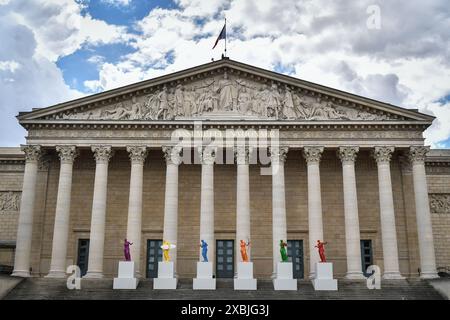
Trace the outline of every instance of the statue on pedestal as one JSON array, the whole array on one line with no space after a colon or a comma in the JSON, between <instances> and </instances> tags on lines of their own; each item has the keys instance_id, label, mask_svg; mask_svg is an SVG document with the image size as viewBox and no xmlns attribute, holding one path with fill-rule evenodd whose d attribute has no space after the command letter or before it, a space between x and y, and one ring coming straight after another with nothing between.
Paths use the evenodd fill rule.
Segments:
<instances>
[{"instance_id":1,"label":"statue on pedestal","mask_svg":"<svg viewBox=\"0 0 450 320\"><path fill-rule=\"evenodd\" d=\"M125 260L127 261L131 261L130 249L130 245L134 244L130 242L126 239L124 241L124 252Z\"/></svg>"},{"instance_id":2,"label":"statue on pedestal","mask_svg":"<svg viewBox=\"0 0 450 320\"><path fill-rule=\"evenodd\" d=\"M168 262L170 261L169 250L177 247L175 246L177 245L172 244L168 241L163 241L163 245L161 247L163 250L163 260L164 262Z\"/></svg>"},{"instance_id":3,"label":"statue on pedestal","mask_svg":"<svg viewBox=\"0 0 450 320\"><path fill-rule=\"evenodd\" d=\"M202 240L201 241L200 247L202 248L202 252L203 262L208 262L207 252L208 250L208 245L206 241Z\"/></svg>"},{"instance_id":4,"label":"statue on pedestal","mask_svg":"<svg viewBox=\"0 0 450 320\"><path fill-rule=\"evenodd\" d=\"M324 245L328 243L326 242L322 242L319 240L317 240L317 245L314 247L318 248L319 254L321 261L319 262L326 262L326 259L324 251Z\"/></svg>"},{"instance_id":5,"label":"statue on pedestal","mask_svg":"<svg viewBox=\"0 0 450 320\"><path fill-rule=\"evenodd\" d=\"M287 247L287 243L282 240L280 240L280 251L282 262L288 262L287 250L286 249Z\"/></svg>"},{"instance_id":6,"label":"statue on pedestal","mask_svg":"<svg viewBox=\"0 0 450 320\"><path fill-rule=\"evenodd\" d=\"M250 242L247 242L247 244L244 240L240 240L240 250L243 263L244 262L249 262L249 259L247 253L247 248L250 244Z\"/></svg>"}]
</instances>

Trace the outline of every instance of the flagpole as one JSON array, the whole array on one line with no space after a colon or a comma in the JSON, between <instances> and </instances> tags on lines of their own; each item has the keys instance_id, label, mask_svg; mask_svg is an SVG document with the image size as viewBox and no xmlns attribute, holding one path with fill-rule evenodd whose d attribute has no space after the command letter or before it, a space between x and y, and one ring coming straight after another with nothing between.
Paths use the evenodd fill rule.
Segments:
<instances>
[{"instance_id":1,"label":"flagpole","mask_svg":"<svg viewBox=\"0 0 450 320\"><path fill-rule=\"evenodd\" d=\"M227 37L226 22L226 16L225 18L225 57L227 57Z\"/></svg>"}]
</instances>

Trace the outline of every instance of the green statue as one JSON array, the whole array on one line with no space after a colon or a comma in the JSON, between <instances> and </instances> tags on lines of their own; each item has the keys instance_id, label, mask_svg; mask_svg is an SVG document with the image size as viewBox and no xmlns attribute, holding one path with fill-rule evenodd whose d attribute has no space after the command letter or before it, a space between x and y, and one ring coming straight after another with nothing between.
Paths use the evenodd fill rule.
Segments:
<instances>
[{"instance_id":1,"label":"green statue","mask_svg":"<svg viewBox=\"0 0 450 320\"><path fill-rule=\"evenodd\" d=\"M287 243L282 240L280 240L280 251L282 262L288 262L288 258L286 249L287 247Z\"/></svg>"}]
</instances>

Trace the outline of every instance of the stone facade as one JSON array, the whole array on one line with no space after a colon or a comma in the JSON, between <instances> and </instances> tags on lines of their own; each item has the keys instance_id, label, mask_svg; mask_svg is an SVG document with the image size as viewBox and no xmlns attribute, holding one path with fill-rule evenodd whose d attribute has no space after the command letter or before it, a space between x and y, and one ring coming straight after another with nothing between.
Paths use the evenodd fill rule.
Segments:
<instances>
[{"instance_id":1,"label":"stone facade","mask_svg":"<svg viewBox=\"0 0 450 320\"><path fill-rule=\"evenodd\" d=\"M448 196L450 192L450 154L448 150L427 152L423 145L422 132L432 123L432 117L336 91L233 62L224 60L169 76L80 100L19 115L19 121L28 131L26 155L18 149L0 149L0 200L0 242L17 241L15 273L26 277L29 266L34 276L61 276L66 265L77 264L78 240L91 238L88 277L114 277L123 254L123 238L141 238L139 244L131 247L133 257L139 251L139 271L145 277L147 240L167 238L177 243L176 255L177 275L182 278L194 278L199 257L199 238L209 236L212 250L215 240L236 240L236 233L252 235L250 252L256 278L271 278L278 249L274 244L280 238L303 241L303 262L305 279L312 273L310 252L316 254L310 240L322 236L328 242L326 253L337 277L357 278L361 275L359 240L372 240L373 263L380 266L386 277L434 277L436 268L450 266ZM227 164L213 163L211 156L196 164L180 163L167 157L173 145L173 132L178 129L194 134L200 120L204 120L200 132L211 129L223 139L228 129L249 132L263 130L276 134L282 149L270 149L272 159L284 168L284 176L261 174L264 165L248 163L240 158ZM181 96L179 82L193 94L201 83L211 84L199 91L195 103L197 115L185 103L185 95ZM248 106L248 90L262 103L256 109ZM214 102L211 108L201 108L206 93ZM8 254L1 253L1 264L11 264L11 249ZM434 243L425 236L432 226ZM383 251L395 252L385 259ZM21 192L21 206L15 202ZM428 191L421 190L428 182Z\"/></svg>"},{"instance_id":2,"label":"stone facade","mask_svg":"<svg viewBox=\"0 0 450 320\"><path fill-rule=\"evenodd\" d=\"M340 161L334 151L325 151L320 164L321 174L324 239L328 240L327 255L334 264L336 275L340 277L345 276L346 260L342 181L342 171ZM122 256L122 239L126 233L130 171L130 163L126 150L119 150L112 159L109 172L104 263L104 275L112 277L117 271L117 265ZM197 247L189 245L198 241L200 211L201 165L183 165L179 166L179 207L178 272L180 276L190 278L195 276L195 263L198 258ZM252 259L255 265L255 275L259 278L270 278L272 257L271 240L266 235L271 233L271 176L260 176L260 166L250 164L250 203L251 211ZM309 274L307 182L306 162L299 149L288 152L286 164L286 207L289 239L303 240L305 275ZM144 166L142 238L141 247L141 270L145 270L147 239L163 239L165 164L162 150L151 150ZM36 214L37 226L34 232L32 268L33 274L43 276L49 272L60 163L56 153L49 155L48 171L42 171L41 175L47 177L47 182L41 184L37 203L44 203L44 209ZM76 262L78 239L89 238L91 210L95 169L95 161L91 151L83 150L75 163L72 190L72 203L67 257L68 263ZM374 264L383 265L383 257L380 227L376 163L368 150L359 154L356 169L361 239L373 240ZM394 153L391 171L393 187L401 275L414 277L418 275L419 262L417 245L411 246L418 239L414 221L408 226L408 220L415 220L415 214L409 218L405 205L414 202L413 194L404 191L399 155ZM234 239L236 224L236 165L215 165L215 239ZM449 232L450 228L450 215L445 213L432 213L437 267L450 266ZM23 163L18 163L13 167L9 164L1 163L2 191L20 190L23 178ZM0 212L1 241L14 241L16 236L18 212ZM447 173L427 174L430 194L450 194L450 165ZM9 266L12 262L11 249L3 249L1 263Z\"/></svg>"}]
</instances>

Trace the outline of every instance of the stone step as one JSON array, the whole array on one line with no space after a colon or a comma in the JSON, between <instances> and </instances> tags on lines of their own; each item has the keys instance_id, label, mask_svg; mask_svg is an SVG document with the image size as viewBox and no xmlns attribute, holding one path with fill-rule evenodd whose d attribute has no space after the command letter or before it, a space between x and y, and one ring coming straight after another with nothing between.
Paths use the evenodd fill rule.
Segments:
<instances>
[{"instance_id":1,"label":"stone step","mask_svg":"<svg viewBox=\"0 0 450 320\"><path fill-rule=\"evenodd\" d=\"M444 299L428 282L419 280L382 281L382 290L368 290L364 281L355 281L339 280L339 291L315 291L310 281L302 280L298 281L298 291L274 291L271 280L258 280L258 291L233 291L233 279L217 279L217 291L192 291L192 279L180 279L177 290L153 290L153 282L150 278L141 280L137 290L112 290L112 279L92 280L83 279L81 283L82 290L67 290L65 279L30 278L22 282L4 298L9 300L24 299L90 299L100 300L115 299L174 299L178 300L189 299L198 300L207 299L230 300L263 299L316 299L325 300L330 299L397 300L434 299Z\"/></svg>"}]
</instances>

